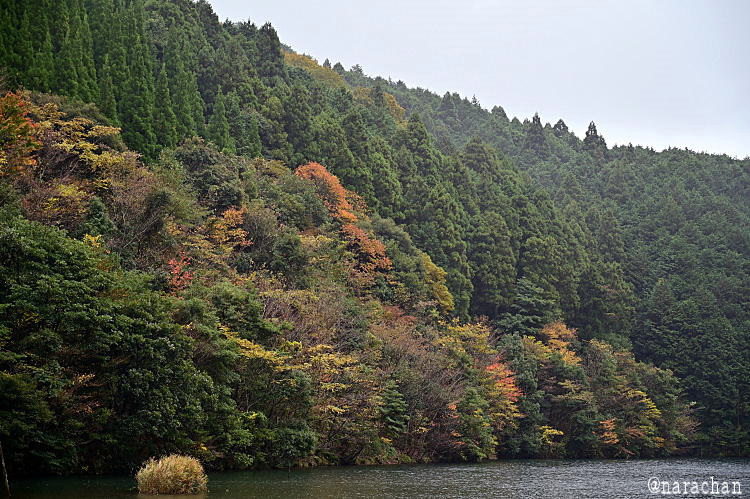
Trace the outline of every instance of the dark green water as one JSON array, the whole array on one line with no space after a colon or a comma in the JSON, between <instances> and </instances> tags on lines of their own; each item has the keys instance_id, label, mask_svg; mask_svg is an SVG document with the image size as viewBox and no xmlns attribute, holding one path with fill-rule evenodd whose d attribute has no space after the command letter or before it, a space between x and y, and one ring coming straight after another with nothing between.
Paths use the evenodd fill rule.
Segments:
<instances>
[{"instance_id":1,"label":"dark green water","mask_svg":"<svg viewBox=\"0 0 750 499\"><path fill-rule=\"evenodd\" d=\"M598 461L504 461L475 464L320 468L295 470L288 474L284 471L218 473L209 475L209 498L305 498L312 497L335 498L445 498L454 497L477 498L625 498L662 496L648 492L648 479L656 476L660 481L709 483L712 476L716 482L740 481L742 496L750 496L750 460L669 459L665 460ZM11 484L14 498L50 498L73 499L136 497L134 480L121 477L98 477L94 478L59 478L18 481ZM683 494L680 488L680 497L719 497L721 495Z\"/></svg>"}]
</instances>

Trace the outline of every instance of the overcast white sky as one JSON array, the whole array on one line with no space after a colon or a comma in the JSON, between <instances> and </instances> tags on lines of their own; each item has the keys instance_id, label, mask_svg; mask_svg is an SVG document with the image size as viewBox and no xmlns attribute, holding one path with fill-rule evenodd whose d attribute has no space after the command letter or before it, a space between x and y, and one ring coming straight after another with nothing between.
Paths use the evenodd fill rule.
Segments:
<instances>
[{"instance_id":1,"label":"overcast white sky","mask_svg":"<svg viewBox=\"0 0 750 499\"><path fill-rule=\"evenodd\" d=\"M750 0L673 0L583 1L399 0L326 0L310 1L270 0L251 2L243 0L209 0L221 19L250 20L259 25L270 20L283 42L322 61L327 58L348 68L359 63L367 75L387 77L437 92L454 91L469 97L475 94L484 108L501 105L511 117L527 118L538 112L543 121L555 122L560 117L581 137L592 119L609 145L633 143L651 146L659 150L669 145L742 157L750 156Z\"/></svg>"}]
</instances>

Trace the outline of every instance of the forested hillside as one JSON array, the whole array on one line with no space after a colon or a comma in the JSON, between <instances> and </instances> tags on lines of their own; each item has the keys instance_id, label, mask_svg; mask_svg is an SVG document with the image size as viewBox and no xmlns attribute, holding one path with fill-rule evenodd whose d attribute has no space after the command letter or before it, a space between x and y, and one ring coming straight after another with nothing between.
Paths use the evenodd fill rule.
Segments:
<instances>
[{"instance_id":1,"label":"forested hillside","mask_svg":"<svg viewBox=\"0 0 750 499\"><path fill-rule=\"evenodd\" d=\"M396 96L409 113L419 113L441 149L448 153L479 139L494 147L530 176L534 184L545 188L568 221L581 227L591 239L587 247L594 256L621 270L631 294L625 302L631 306L628 322L615 329L628 337L638 358L672 370L681 378L704 423L700 439L731 453L747 454L750 372L750 161L671 148L659 153L645 147L631 145L608 148L592 121L582 141L569 131L563 120L543 125L537 114L530 120L509 119L502 108L496 106L489 112L453 93L441 97L419 89L410 91L401 83L365 78L357 67L343 75L355 85L381 85ZM570 323L584 330L597 316L586 310L569 318ZM615 281L595 275L587 278L587 285L611 286Z\"/></svg>"},{"instance_id":2,"label":"forested hillside","mask_svg":"<svg viewBox=\"0 0 750 499\"><path fill-rule=\"evenodd\" d=\"M510 120L499 106L490 111L453 93L442 97L307 57L283 48L272 26L219 21L208 3L185 0L17 0L4 3L0 15L0 64L6 71L0 118L0 439L12 469L56 473L126 470L150 456L176 451L192 454L214 469L323 464L463 460L506 457L625 457L693 453L746 456L750 450L748 385L750 381L750 162L680 150L656 151L639 147L608 148L593 124L582 141L562 123Z\"/></svg>"}]
</instances>

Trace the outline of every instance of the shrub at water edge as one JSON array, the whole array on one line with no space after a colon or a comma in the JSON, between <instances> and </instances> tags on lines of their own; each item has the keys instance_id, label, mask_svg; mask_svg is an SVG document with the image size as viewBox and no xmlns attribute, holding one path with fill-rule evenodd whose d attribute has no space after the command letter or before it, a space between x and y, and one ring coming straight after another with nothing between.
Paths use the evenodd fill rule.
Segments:
<instances>
[{"instance_id":1,"label":"shrub at water edge","mask_svg":"<svg viewBox=\"0 0 750 499\"><path fill-rule=\"evenodd\" d=\"M174 454L158 459L152 458L145 462L136 475L139 493L144 494L196 494L207 491L207 477L201 464L198 460L192 457Z\"/></svg>"}]
</instances>

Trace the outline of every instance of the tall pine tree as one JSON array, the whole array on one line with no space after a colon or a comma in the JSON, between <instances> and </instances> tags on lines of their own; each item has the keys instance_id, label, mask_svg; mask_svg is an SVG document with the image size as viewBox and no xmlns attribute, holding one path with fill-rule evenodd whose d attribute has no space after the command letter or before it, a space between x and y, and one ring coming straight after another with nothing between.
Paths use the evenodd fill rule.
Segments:
<instances>
[{"instance_id":1,"label":"tall pine tree","mask_svg":"<svg viewBox=\"0 0 750 499\"><path fill-rule=\"evenodd\" d=\"M127 85L127 92L121 99L120 115L123 126L123 136L127 144L147 157L154 157L156 139L153 128L154 104L154 80L151 68L151 53L145 37L143 19L144 14L143 3L139 0L135 0L128 10L129 21L127 26L126 39L128 50L128 66L130 70Z\"/></svg>"},{"instance_id":2,"label":"tall pine tree","mask_svg":"<svg viewBox=\"0 0 750 499\"><path fill-rule=\"evenodd\" d=\"M207 138L216 144L217 148L222 151L228 153L234 153L235 149L234 142L229 133L229 125L226 114L225 97L219 88L214 104L213 112L207 128Z\"/></svg>"},{"instance_id":3,"label":"tall pine tree","mask_svg":"<svg viewBox=\"0 0 750 499\"><path fill-rule=\"evenodd\" d=\"M172 106L172 102L169 89L165 67L163 63L157 78L155 92L155 100L154 127L157 139L159 144L166 147L171 147L175 145L177 141L176 122L176 117Z\"/></svg>"},{"instance_id":4,"label":"tall pine tree","mask_svg":"<svg viewBox=\"0 0 750 499\"><path fill-rule=\"evenodd\" d=\"M108 54L106 54L101 68L99 72L99 91L97 104L100 110L116 125L120 123L117 110L117 104L115 96L115 89L112 76L112 71Z\"/></svg>"}]
</instances>

